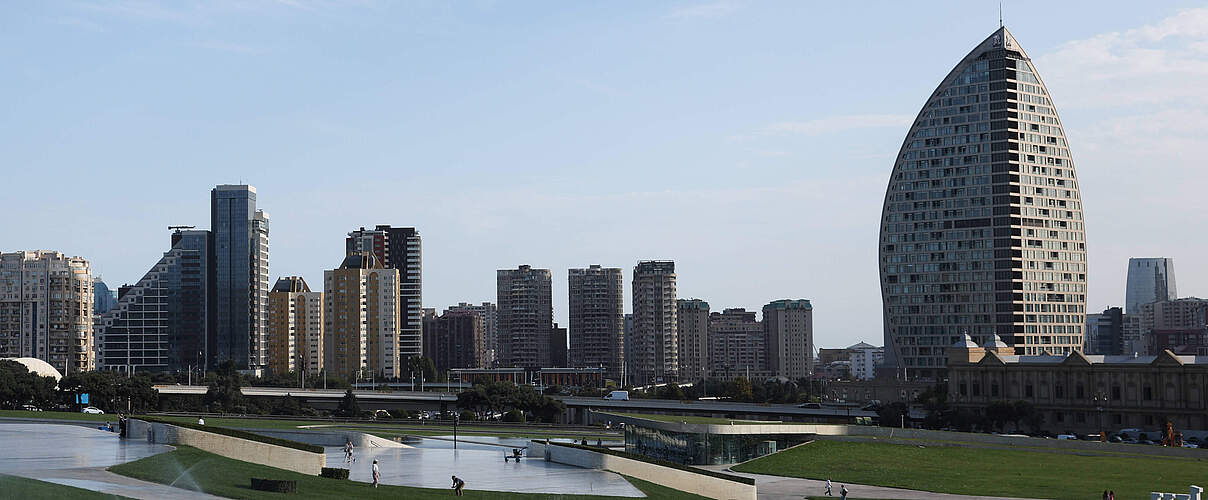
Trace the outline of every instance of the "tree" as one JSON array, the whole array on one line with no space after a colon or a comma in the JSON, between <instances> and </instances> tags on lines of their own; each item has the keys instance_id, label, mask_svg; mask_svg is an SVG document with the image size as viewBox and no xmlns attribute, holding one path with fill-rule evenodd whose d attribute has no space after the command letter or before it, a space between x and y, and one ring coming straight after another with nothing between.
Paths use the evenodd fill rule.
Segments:
<instances>
[{"instance_id":1,"label":"tree","mask_svg":"<svg viewBox=\"0 0 1208 500\"><path fill-rule=\"evenodd\" d=\"M994 427L1000 431L1004 430L1007 422L1015 421L1015 407L1011 402L1005 401L994 401L987 406L985 412L986 416Z\"/></svg>"},{"instance_id":2,"label":"tree","mask_svg":"<svg viewBox=\"0 0 1208 500\"><path fill-rule=\"evenodd\" d=\"M726 392L727 396L736 401L743 401L745 402L753 400L753 390L750 381L744 377L736 377L727 387Z\"/></svg>"},{"instance_id":3,"label":"tree","mask_svg":"<svg viewBox=\"0 0 1208 500\"><path fill-rule=\"evenodd\" d=\"M215 406L218 410L226 412L234 411L236 406L241 405L243 398L241 389L242 377L237 371L233 360L226 360L221 363L213 373L213 377L209 383L205 398L206 404Z\"/></svg>"},{"instance_id":4,"label":"tree","mask_svg":"<svg viewBox=\"0 0 1208 500\"><path fill-rule=\"evenodd\" d=\"M413 375L417 382L422 374L424 381L433 382L438 381L438 374L436 373L435 366L431 358L414 356L407 358L406 369L410 372L408 375Z\"/></svg>"},{"instance_id":5,"label":"tree","mask_svg":"<svg viewBox=\"0 0 1208 500\"><path fill-rule=\"evenodd\" d=\"M902 425L906 416L908 415L909 408L907 404L899 401L891 403L882 407L878 412L880 426L887 427L898 427Z\"/></svg>"},{"instance_id":6,"label":"tree","mask_svg":"<svg viewBox=\"0 0 1208 500\"><path fill-rule=\"evenodd\" d=\"M340 402L337 411L337 415L348 417L355 417L361 415L361 410L356 397L351 388L349 388Z\"/></svg>"},{"instance_id":7,"label":"tree","mask_svg":"<svg viewBox=\"0 0 1208 500\"><path fill-rule=\"evenodd\" d=\"M30 371L22 364L12 360L0 360L0 408L13 409L19 409L24 405L31 404L39 408L45 408L53 401L55 381L52 377L40 377Z\"/></svg>"}]
</instances>

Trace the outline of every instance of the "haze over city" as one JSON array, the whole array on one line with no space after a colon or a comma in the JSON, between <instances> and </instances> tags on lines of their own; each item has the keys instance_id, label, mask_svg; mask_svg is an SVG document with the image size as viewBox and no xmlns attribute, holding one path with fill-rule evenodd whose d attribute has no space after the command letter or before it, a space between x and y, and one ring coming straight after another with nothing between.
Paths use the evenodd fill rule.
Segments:
<instances>
[{"instance_id":1,"label":"haze over city","mask_svg":"<svg viewBox=\"0 0 1208 500\"><path fill-rule=\"evenodd\" d=\"M626 292L638 259L676 260L679 296L753 310L778 298L808 298L815 305L815 343L824 347L882 340L882 317L876 265L877 225L894 156L915 113L952 65L998 26L998 2L940 3L924 12L909 4L846 5L747 2L570 4L309 2L115 3L13 5L0 23L0 50L10 69L0 88L12 98L0 120L8 215L0 221L0 248L53 249L87 258L112 287L136 281L168 247L168 225L208 226L209 190L216 184L252 184L272 221L271 276L302 275L315 284L343 259L346 232L379 224L416 227L424 237L424 306L495 300L495 270L529 264L553 271L555 321L566 321L566 268L596 264L624 268ZM1208 10L1187 2L1065 4L1006 2L1005 21L1031 54L1065 123L1084 201L1089 262L1089 312L1122 303L1127 259L1138 256L1169 256L1178 262L1179 296L1207 296L1208 267L1203 261L1202 134L1208 118Z\"/></svg>"}]
</instances>

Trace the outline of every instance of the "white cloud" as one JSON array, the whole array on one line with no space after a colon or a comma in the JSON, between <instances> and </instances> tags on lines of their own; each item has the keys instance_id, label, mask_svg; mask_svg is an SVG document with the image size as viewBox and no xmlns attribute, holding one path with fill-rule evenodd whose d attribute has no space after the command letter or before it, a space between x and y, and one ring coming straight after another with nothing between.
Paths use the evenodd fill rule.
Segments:
<instances>
[{"instance_id":1,"label":"white cloud","mask_svg":"<svg viewBox=\"0 0 1208 500\"><path fill-rule=\"evenodd\" d=\"M790 134L811 136L849 130L871 128L908 128L914 117L907 115L883 114L861 114L859 115L849 115L835 116L804 121L790 122L777 122L763 128L762 132L766 134Z\"/></svg>"},{"instance_id":2,"label":"white cloud","mask_svg":"<svg viewBox=\"0 0 1208 500\"><path fill-rule=\"evenodd\" d=\"M681 19L704 18L717 18L726 16L739 9L739 3L728 0L721 0L714 2L690 5L678 8L674 10L670 13L669 17Z\"/></svg>"}]
</instances>

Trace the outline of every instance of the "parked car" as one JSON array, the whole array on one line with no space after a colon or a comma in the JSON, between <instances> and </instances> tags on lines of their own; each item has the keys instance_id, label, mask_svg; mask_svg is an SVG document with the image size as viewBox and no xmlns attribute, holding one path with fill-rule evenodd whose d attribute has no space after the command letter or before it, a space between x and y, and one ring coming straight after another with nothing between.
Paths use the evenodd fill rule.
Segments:
<instances>
[{"instance_id":1,"label":"parked car","mask_svg":"<svg viewBox=\"0 0 1208 500\"><path fill-rule=\"evenodd\" d=\"M799 408L820 409L823 407L820 403L808 402L802 404L798 406Z\"/></svg>"},{"instance_id":2,"label":"parked car","mask_svg":"<svg viewBox=\"0 0 1208 500\"><path fill-rule=\"evenodd\" d=\"M37 407L38 406L30 405L22 405L24 406L22 408L26 411L42 411L42 409Z\"/></svg>"},{"instance_id":3,"label":"parked car","mask_svg":"<svg viewBox=\"0 0 1208 500\"><path fill-rule=\"evenodd\" d=\"M81 412L87 414L104 414L104 411L92 406L89 406L82 409Z\"/></svg>"}]
</instances>

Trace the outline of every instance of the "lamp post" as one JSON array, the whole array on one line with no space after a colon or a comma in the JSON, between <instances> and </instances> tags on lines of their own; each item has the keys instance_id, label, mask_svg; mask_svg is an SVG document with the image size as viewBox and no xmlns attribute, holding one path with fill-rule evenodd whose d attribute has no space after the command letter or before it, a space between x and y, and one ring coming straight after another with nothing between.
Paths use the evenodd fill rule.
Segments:
<instances>
[{"instance_id":1,"label":"lamp post","mask_svg":"<svg viewBox=\"0 0 1208 500\"><path fill-rule=\"evenodd\" d=\"M1100 436L1101 440L1106 440L1106 435L1103 429L1103 405L1105 405L1108 400L1107 395L1104 391L1097 391L1092 398L1095 404L1098 415L1098 427L1100 430Z\"/></svg>"},{"instance_id":2,"label":"lamp post","mask_svg":"<svg viewBox=\"0 0 1208 500\"><path fill-rule=\"evenodd\" d=\"M455 451L457 448L457 430L460 417L459 413L455 411L453 421L454 425L453 427L454 447Z\"/></svg>"}]
</instances>

